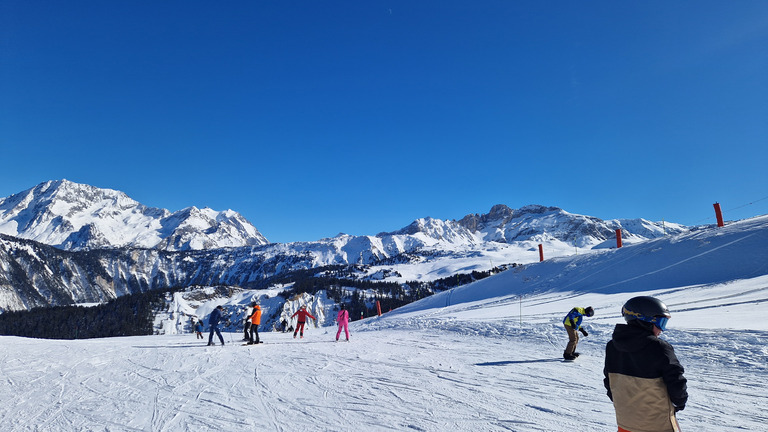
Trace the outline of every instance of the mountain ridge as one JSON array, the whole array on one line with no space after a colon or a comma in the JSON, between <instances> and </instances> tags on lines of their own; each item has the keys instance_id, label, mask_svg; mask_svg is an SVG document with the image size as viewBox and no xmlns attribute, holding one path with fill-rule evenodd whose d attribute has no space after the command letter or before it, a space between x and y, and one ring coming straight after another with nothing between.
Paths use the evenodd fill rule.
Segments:
<instances>
[{"instance_id":1,"label":"mountain ridge","mask_svg":"<svg viewBox=\"0 0 768 432\"><path fill-rule=\"evenodd\" d=\"M214 249L224 247L261 246L270 243L248 220L233 210L218 211L191 206L175 212L143 205L122 192L63 180L45 182L0 200L0 233L33 240L67 250L82 250L119 247L153 248L173 251ZM595 217L572 214L558 207L531 204L515 210L503 204L496 204L485 214L468 214L459 220L445 220L429 217L419 218L400 230L379 233L374 236L351 236L383 239L401 235L417 235L423 244L439 241L468 245L490 242L506 243L529 240L534 241L553 239L571 243L577 247L591 247L612 237L618 228L626 238L649 239L668 234L677 234L688 230L684 225L666 222L662 224L641 219L601 220Z\"/></svg>"},{"instance_id":2,"label":"mountain ridge","mask_svg":"<svg viewBox=\"0 0 768 432\"><path fill-rule=\"evenodd\" d=\"M154 248L165 250L193 250L268 244L267 240L254 226L238 213L231 210L218 212L207 208L199 209L193 206L174 212L159 208L148 207L132 199L123 192L76 183L66 180L57 180L41 183L31 188L0 200L0 233L38 241L67 250L82 250L117 247L131 247Z\"/></svg>"},{"instance_id":3,"label":"mountain ridge","mask_svg":"<svg viewBox=\"0 0 768 432\"><path fill-rule=\"evenodd\" d=\"M500 265L532 263L539 260L537 245L542 244L548 258L615 246L615 229L621 229L627 244L685 232L688 228L675 224L661 224L640 219L604 221L593 217L571 214L557 207L531 205L515 210L501 204L493 206L488 214L470 214L459 220L442 220L429 217L418 219L401 230L369 236L340 235L311 242L270 243L242 216L231 210L220 212L192 207L176 212L144 206L121 192L61 180L44 183L0 201L0 310L28 309L33 307L105 301L124 294L162 288L196 285L232 285L255 289L275 276L327 266L358 266L356 278L399 282L436 280L461 272L484 271ZM236 241L252 244L232 245Z\"/></svg>"}]
</instances>

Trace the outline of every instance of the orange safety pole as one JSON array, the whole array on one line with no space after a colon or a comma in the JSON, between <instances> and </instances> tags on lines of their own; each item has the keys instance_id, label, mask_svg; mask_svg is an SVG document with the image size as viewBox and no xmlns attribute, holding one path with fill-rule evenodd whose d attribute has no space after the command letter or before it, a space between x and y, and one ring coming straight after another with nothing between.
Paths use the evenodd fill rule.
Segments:
<instances>
[{"instance_id":1,"label":"orange safety pole","mask_svg":"<svg viewBox=\"0 0 768 432\"><path fill-rule=\"evenodd\" d=\"M543 250L543 246L542 244L538 244L539 254L540 258L540 262L544 260Z\"/></svg>"},{"instance_id":2,"label":"orange safety pole","mask_svg":"<svg viewBox=\"0 0 768 432\"><path fill-rule=\"evenodd\" d=\"M719 203L715 203L714 206L715 211L717 220L717 226L719 227L723 227L724 225L722 213L721 208Z\"/></svg>"},{"instance_id":3,"label":"orange safety pole","mask_svg":"<svg viewBox=\"0 0 768 432\"><path fill-rule=\"evenodd\" d=\"M378 299L376 302L377 313L379 317L382 315L381 310L380 302Z\"/></svg>"},{"instance_id":4,"label":"orange safety pole","mask_svg":"<svg viewBox=\"0 0 768 432\"><path fill-rule=\"evenodd\" d=\"M617 248L621 248L622 246L622 240L621 229L617 229L615 230L616 234L616 242Z\"/></svg>"}]
</instances>

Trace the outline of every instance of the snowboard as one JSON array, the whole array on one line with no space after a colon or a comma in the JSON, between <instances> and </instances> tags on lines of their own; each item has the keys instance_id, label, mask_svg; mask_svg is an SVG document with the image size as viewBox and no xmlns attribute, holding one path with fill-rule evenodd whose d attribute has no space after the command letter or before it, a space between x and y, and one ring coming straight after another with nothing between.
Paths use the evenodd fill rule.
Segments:
<instances>
[{"instance_id":1,"label":"snowboard","mask_svg":"<svg viewBox=\"0 0 768 432\"><path fill-rule=\"evenodd\" d=\"M575 357L576 358L570 359L563 359L563 362L566 363L571 363L575 361L580 355L580 353L574 353Z\"/></svg>"}]
</instances>

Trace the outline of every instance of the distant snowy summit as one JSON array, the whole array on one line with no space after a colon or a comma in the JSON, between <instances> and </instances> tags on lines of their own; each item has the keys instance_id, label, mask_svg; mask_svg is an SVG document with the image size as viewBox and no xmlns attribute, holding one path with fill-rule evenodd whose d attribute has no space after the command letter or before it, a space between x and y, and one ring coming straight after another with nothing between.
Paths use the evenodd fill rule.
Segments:
<instances>
[{"instance_id":1,"label":"distant snowy summit","mask_svg":"<svg viewBox=\"0 0 768 432\"><path fill-rule=\"evenodd\" d=\"M137 202L122 192L76 183L66 180L45 182L25 191L0 199L0 233L36 241L68 250L80 250L129 247L177 251L211 249L225 247L258 246L268 244L267 240L254 226L238 213L231 210L217 211L207 208L190 207L172 213L164 209L148 207Z\"/></svg>"},{"instance_id":2,"label":"distant snowy summit","mask_svg":"<svg viewBox=\"0 0 768 432\"><path fill-rule=\"evenodd\" d=\"M419 219L401 230L389 233L380 233L376 237L383 238L395 235L408 235L436 241L474 245L490 242L505 243L537 242L542 243L559 242L563 244L584 248L600 247L604 242L611 242L615 245L616 230L621 228L623 239L631 243L687 232L688 228L680 224L648 221L644 219L630 219L604 220L593 217L569 213L557 207L549 207L538 205L528 205L516 210L501 204L492 207L488 214L470 214L457 221L453 220L446 221L430 218Z\"/></svg>"}]
</instances>

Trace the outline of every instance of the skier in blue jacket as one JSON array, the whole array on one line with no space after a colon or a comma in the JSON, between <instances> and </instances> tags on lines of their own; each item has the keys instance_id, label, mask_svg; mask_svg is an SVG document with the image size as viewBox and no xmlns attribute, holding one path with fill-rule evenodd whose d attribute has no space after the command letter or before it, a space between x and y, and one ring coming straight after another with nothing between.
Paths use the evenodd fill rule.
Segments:
<instances>
[{"instance_id":1,"label":"skier in blue jacket","mask_svg":"<svg viewBox=\"0 0 768 432\"><path fill-rule=\"evenodd\" d=\"M222 318L223 306L219 305L213 311L210 315L209 320L209 324L210 330L208 346L214 345L213 340L214 331L221 342L222 346L224 345L224 340L222 335L218 327L218 325Z\"/></svg>"},{"instance_id":2,"label":"skier in blue jacket","mask_svg":"<svg viewBox=\"0 0 768 432\"><path fill-rule=\"evenodd\" d=\"M594 311L592 307L583 308L579 307L574 307L565 317L563 321L564 326L568 334L569 340L564 352L563 356L565 360L573 360L580 355L575 351L579 340L577 330L581 332L585 337L589 334L581 325L583 316L591 317L594 315Z\"/></svg>"}]
</instances>

